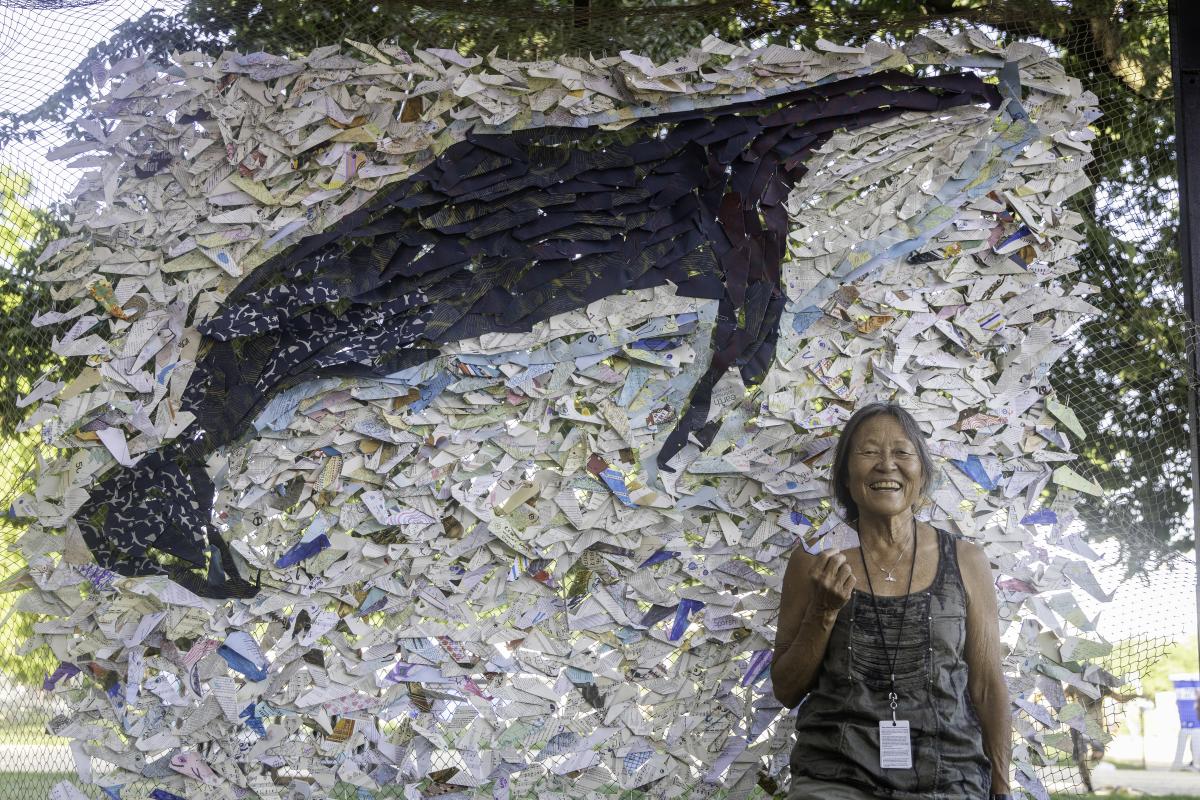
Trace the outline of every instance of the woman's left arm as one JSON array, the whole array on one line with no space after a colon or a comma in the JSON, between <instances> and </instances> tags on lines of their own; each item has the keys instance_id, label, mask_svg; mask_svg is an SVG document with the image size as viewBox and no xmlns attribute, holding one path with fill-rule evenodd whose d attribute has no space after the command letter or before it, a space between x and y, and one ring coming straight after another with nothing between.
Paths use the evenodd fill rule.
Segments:
<instances>
[{"instance_id":1,"label":"woman's left arm","mask_svg":"<svg viewBox=\"0 0 1200 800\"><path fill-rule=\"evenodd\" d=\"M993 795L1009 792L1009 769L1012 745L1011 706L1006 682L1001 671L1001 650L998 609L994 580L988 560L982 548L972 543L960 541L957 546L960 568L967 594L966 647L965 657L968 668L968 689L970 698L981 721L984 749L991 763Z\"/></svg>"}]
</instances>

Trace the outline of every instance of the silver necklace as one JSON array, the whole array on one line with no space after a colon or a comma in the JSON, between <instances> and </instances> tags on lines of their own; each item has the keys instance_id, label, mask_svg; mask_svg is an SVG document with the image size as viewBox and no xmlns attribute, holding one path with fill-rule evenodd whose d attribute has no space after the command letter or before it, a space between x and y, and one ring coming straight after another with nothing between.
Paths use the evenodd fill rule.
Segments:
<instances>
[{"instance_id":1,"label":"silver necklace","mask_svg":"<svg viewBox=\"0 0 1200 800\"><path fill-rule=\"evenodd\" d=\"M908 546L907 543L893 564L890 568L885 568L881 566L875 567L885 574L885 582L897 582L893 575L894 571L907 552ZM913 530L912 543L915 544L916 534L916 523L914 518L913 525Z\"/></svg>"}]
</instances>

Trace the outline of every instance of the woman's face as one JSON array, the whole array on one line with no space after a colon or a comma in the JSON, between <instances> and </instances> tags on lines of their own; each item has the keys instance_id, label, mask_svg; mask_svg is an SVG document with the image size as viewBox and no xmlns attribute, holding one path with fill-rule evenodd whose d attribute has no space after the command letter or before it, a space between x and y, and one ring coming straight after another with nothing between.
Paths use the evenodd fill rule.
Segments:
<instances>
[{"instance_id":1,"label":"woman's face","mask_svg":"<svg viewBox=\"0 0 1200 800\"><path fill-rule=\"evenodd\" d=\"M865 421L854 433L850 448L847 479L850 494L858 507L860 516L892 517L909 511L915 504L920 494L924 479L923 469L917 448L907 435L898 420L889 414L879 414Z\"/></svg>"}]
</instances>

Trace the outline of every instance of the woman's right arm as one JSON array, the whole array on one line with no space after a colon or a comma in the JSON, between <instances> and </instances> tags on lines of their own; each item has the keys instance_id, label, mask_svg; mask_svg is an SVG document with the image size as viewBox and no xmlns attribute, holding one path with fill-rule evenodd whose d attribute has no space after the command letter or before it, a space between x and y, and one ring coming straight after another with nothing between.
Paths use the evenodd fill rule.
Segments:
<instances>
[{"instance_id":1,"label":"woman's right arm","mask_svg":"<svg viewBox=\"0 0 1200 800\"><path fill-rule=\"evenodd\" d=\"M771 671L773 693L787 709L796 706L812 687L824 657L827 645L839 612L850 597L855 584L855 579L842 552L827 551L815 556L810 555L801 547L797 547L790 558L783 581L780 613Z\"/></svg>"}]
</instances>

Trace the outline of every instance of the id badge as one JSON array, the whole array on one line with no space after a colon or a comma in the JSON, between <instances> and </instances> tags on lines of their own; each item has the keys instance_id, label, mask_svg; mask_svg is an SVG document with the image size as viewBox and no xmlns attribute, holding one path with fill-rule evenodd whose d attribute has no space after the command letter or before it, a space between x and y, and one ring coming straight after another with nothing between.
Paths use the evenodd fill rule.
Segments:
<instances>
[{"instance_id":1,"label":"id badge","mask_svg":"<svg viewBox=\"0 0 1200 800\"><path fill-rule=\"evenodd\" d=\"M879 726L880 765L882 769L912 769L912 756L909 721L905 720L881 720Z\"/></svg>"}]
</instances>

